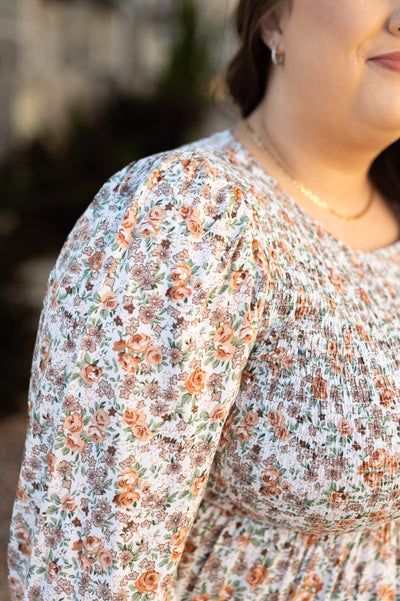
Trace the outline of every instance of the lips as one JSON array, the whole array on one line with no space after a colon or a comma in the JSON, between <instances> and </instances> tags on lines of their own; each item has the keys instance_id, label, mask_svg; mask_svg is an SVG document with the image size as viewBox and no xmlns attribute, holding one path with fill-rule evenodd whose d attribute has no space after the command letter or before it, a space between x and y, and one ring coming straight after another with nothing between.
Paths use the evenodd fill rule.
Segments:
<instances>
[{"instance_id":1,"label":"lips","mask_svg":"<svg viewBox=\"0 0 400 601\"><path fill-rule=\"evenodd\" d=\"M400 72L400 52L396 52L388 53L380 55L373 57L368 60L380 65L382 67L394 71Z\"/></svg>"}]
</instances>

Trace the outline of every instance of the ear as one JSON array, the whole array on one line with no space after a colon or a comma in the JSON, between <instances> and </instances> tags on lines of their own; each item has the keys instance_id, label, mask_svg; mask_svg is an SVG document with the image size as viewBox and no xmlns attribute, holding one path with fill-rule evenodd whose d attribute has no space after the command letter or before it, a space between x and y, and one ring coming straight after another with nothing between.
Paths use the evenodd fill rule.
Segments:
<instances>
[{"instance_id":1,"label":"ear","mask_svg":"<svg viewBox=\"0 0 400 601\"><path fill-rule=\"evenodd\" d=\"M266 14L263 18L259 27L260 36L266 46L271 49L278 46L281 40L283 32L282 22L284 21L284 9L281 3L280 6Z\"/></svg>"}]
</instances>

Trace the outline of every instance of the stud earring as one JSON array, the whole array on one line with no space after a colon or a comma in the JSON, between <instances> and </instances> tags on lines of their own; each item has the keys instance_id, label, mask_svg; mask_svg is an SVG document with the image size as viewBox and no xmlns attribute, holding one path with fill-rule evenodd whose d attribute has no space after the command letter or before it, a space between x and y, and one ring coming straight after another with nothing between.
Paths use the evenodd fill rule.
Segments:
<instances>
[{"instance_id":1,"label":"stud earring","mask_svg":"<svg viewBox=\"0 0 400 601\"><path fill-rule=\"evenodd\" d=\"M276 47L273 47L273 48L271 52L271 57L272 61L275 65L279 66L283 65L285 58L285 53L283 52L278 53Z\"/></svg>"}]
</instances>

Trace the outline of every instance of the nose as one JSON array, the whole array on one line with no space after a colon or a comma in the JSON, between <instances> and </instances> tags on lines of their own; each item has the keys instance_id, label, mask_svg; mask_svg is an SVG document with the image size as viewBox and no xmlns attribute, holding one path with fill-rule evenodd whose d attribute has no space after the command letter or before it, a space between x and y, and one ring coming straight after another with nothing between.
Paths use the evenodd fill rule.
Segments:
<instances>
[{"instance_id":1,"label":"nose","mask_svg":"<svg viewBox=\"0 0 400 601\"><path fill-rule=\"evenodd\" d=\"M390 17L388 26L390 33L399 37L400 37L400 10L396 10Z\"/></svg>"}]
</instances>

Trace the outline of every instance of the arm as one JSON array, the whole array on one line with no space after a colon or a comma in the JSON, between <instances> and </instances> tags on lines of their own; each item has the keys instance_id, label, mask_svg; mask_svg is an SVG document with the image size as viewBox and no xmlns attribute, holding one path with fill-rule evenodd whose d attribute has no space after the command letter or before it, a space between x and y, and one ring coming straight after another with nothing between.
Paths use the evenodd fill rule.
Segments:
<instances>
[{"instance_id":1,"label":"arm","mask_svg":"<svg viewBox=\"0 0 400 601\"><path fill-rule=\"evenodd\" d=\"M258 321L264 306L268 286L267 263L259 241L257 225L239 187L229 184L206 160L184 159L153 168L138 186L135 182L135 166L113 190L108 202L116 207L123 197L127 207L117 233L112 235L110 255L88 255L89 271L103 270L72 370L68 401L64 406L55 447L59 466L59 454L72 465L69 489L54 512L65 528L65 535L51 548L47 569L50 595L67 575L74 590L98 598L100 589L107 598L141 601L172 601L177 566L202 497L223 426L239 390L241 374L255 341ZM200 451L204 441L211 445L206 455ZM81 293L86 295L87 283L80 279ZM56 300L48 300L57 308Z\"/></svg>"}]
</instances>

